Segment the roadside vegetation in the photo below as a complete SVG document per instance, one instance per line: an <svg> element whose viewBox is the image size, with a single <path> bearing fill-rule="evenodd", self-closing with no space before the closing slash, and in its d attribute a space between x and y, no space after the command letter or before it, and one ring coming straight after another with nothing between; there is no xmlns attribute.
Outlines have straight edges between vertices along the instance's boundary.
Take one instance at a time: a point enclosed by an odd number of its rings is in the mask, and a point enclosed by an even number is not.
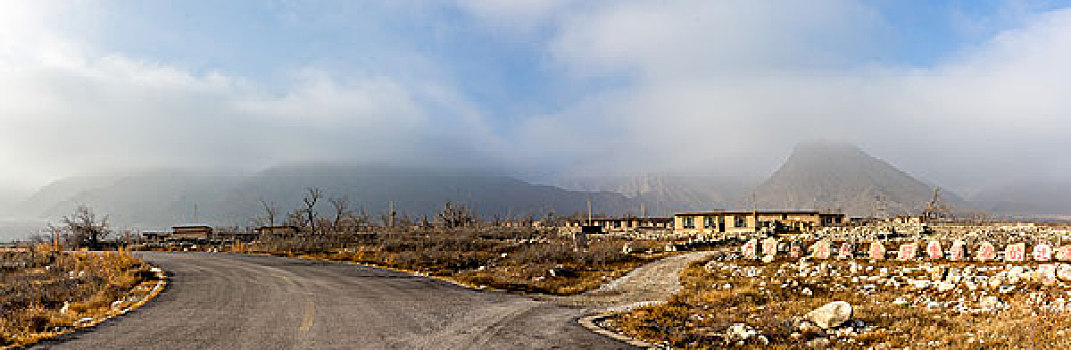
<svg viewBox="0 0 1071 350"><path fill-rule="evenodd" d="M0 252L0 347L19 346L68 332L76 328L92 324L102 318L118 314L124 310L135 306L151 291L156 279L155 275L146 264L128 253L118 252L62 252L49 245L39 245L20 251Z"/></svg>
<svg viewBox="0 0 1071 350"><path fill-rule="evenodd" d="M632 337L677 348L712 348L739 347L768 349L825 348L899 349L904 348L1071 348L1071 320L1065 300L1071 294L1066 285L1044 285L1037 281L1026 281L994 287L978 285L947 290L934 289L927 263L870 262L851 267L855 262L831 261L825 266L814 263L803 269L819 267L829 271L819 276L798 277L799 266L793 262L765 264L756 261L716 260L707 264L696 262L681 273L682 291L664 304L633 309L605 318L600 325ZM833 301L847 301L855 311L849 321L840 326L824 329L806 323L804 315ZM1005 265L993 263L969 267L977 270L1004 271ZM895 280L917 282L891 286L885 284ZM950 268L964 270L967 264L961 263Z"/></svg>
<svg viewBox="0 0 1071 350"><path fill-rule="evenodd" d="M531 228L472 228L412 228L353 235L339 234L305 237L300 239L281 237L263 239L259 244L234 246L236 251L368 264L412 271L449 279L469 285L528 292L564 295L579 293L596 288L604 282L620 276L640 265L663 256L667 253L647 253L665 243L657 241L639 241L613 237L593 237L584 248L576 245L572 238L559 235L555 230ZM629 245L630 253L623 250L624 245Z"/></svg>
<svg viewBox="0 0 1071 350"><path fill-rule="evenodd" d="M550 213L540 218L529 216L518 218L482 217L471 205L446 201L441 211L432 216L411 216L391 210L371 216L362 209L355 209L347 197L331 197L321 188L308 188L293 210L285 213L277 204L261 199L262 216L253 219L259 226L277 228L272 232L261 232L253 243L236 243L222 246L188 245L138 246L137 249L156 249L207 250L265 254L367 264L411 271L451 280L475 287L486 287L516 291L562 295L575 294L593 289L645 263L667 255L661 248L669 241L606 235L589 235L579 238L560 232L558 227L564 221L579 216L561 217Z"/></svg>

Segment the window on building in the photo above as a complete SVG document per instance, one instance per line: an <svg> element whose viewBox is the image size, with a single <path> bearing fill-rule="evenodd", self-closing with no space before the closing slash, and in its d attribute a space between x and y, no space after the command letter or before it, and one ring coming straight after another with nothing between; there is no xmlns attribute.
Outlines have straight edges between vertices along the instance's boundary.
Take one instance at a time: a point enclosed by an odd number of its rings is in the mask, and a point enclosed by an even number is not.
<svg viewBox="0 0 1071 350"><path fill-rule="evenodd" d="M686 216L682 218L682 224L683 228L690 229L691 229L695 228L694 219L694 217Z"/></svg>
<svg viewBox="0 0 1071 350"><path fill-rule="evenodd" d="M704 219L704 228L717 228L718 218L717 216L705 216Z"/></svg>
<svg viewBox="0 0 1071 350"><path fill-rule="evenodd" d="M747 227L747 223L746 216L740 215L734 217L734 227Z"/></svg>

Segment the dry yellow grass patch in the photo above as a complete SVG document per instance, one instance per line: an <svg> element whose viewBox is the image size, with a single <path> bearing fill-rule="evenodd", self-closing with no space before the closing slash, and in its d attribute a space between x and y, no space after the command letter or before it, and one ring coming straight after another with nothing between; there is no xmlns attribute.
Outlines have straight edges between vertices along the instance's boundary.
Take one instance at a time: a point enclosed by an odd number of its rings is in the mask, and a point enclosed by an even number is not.
<svg viewBox="0 0 1071 350"><path fill-rule="evenodd" d="M103 319L123 313L125 309L139 306L149 294L159 292L155 275L145 263L129 254L117 252L90 253L82 252L75 253L35 250L30 252L0 254L0 259L7 268L0 279L0 347L21 346L69 332L76 328L94 324Z"/></svg>

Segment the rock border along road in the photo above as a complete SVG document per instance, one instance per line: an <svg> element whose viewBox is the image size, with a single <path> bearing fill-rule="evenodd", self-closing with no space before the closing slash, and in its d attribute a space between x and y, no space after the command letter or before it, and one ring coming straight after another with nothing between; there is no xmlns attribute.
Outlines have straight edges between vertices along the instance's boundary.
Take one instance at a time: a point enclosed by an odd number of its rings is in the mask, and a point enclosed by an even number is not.
<svg viewBox="0 0 1071 350"><path fill-rule="evenodd" d="M60 339L37 344L34 348L75 349L320 349L474 349L497 348L619 349L632 346L591 332L574 322L589 311L534 300L528 297L493 291L475 291L437 280L388 270L338 263L252 255L197 253L141 253L144 259L168 272L171 282L165 291L147 305L122 317ZM625 286L649 284L626 282L592 294L592 298L605 298L605 293L632 289ZM655 280L644 276L657 270L650 263L628 280L642 281ZM654 295L647 292L622 292L617 295Z"/></svg>

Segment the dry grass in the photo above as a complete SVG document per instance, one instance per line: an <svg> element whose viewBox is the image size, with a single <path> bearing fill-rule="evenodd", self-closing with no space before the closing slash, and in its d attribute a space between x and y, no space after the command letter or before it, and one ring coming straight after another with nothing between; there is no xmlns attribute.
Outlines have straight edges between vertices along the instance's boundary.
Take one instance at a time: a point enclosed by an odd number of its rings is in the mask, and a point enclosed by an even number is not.
<svg viewBox="0 0 1071 350"><path fill-rule="evenodd" d="M664 255L639 253L624 254L622 247L626 244L637 250L663 246L666 242L654 241L637 241L609 236L590 236L587 249L576 251L571 238L560 235L553 231L527 228L493 228L489 229L422 230L400 231L348 237L330 236L265 240L262 244L234 247L238 251L370 264L419 272L450 279L467 284L508 290L562 295L575 294L596 288L604 282L620 276L638 266Z"/></svg>
<svg viewBox="0 0 1071 350"><path fill-rule="evenodd" d="M143 262L127 253L74 253L37 250L30 252L14 252L0 253L0 260L4 270L0 279L0 347L23 345L57 334L65 332L79 325L79 321L87 318L96 319L132 305L137 298L130 298L132 290L147 281L155 279L154 275ZM149 291L141 288L143 294Z"/></svg>
<svg viewBox="0 0 1071 350"><path fill-rule="evenodd" d="M610 318L607 325L636 338L667 344L676 348L720 348L737 345L727 343L724 336L726 329L734 323L744 323L761 331L771 344L747 343L743 347L760 348L804 348L816 346L842 348L914 348L923 347L964 349L987 348L1071 348L1071 314L1044 307L1057 298L1069 298L1068 287L1021 283L1016 291L1005 294L994 291L965 291L939 292L935 290L914 291L909 288L859 288L868 282L851 283L848 276L841 278L796 278L785 276L782 264L763 265L755 262L734 261L730 263L741 268L756 267L760 277L735 276L730 270L707 271L701 263L691 265L682 272L682 291L666 304L636 309ZM866 326L854 334L836 335L836 331L800 333L794 325L795 318L834 300L842 300L853 304L854 319L865 322ZM1010 307L1004 311L965 312L952 307L927 307L926 303L899 305L892 303L898 298L914 299L923 298L948 305L974 304L982 293L997 296ZM874 267L898 267L905 264L878 261ZM819 338L831 339L828 345L814 342ZM782 287L792 280L798 281L796 286ZM809 289L813 295L801 293L804 288ZM846 262L829 262L844 267ZM923 272L911 272L921 279Z"/></svg>

